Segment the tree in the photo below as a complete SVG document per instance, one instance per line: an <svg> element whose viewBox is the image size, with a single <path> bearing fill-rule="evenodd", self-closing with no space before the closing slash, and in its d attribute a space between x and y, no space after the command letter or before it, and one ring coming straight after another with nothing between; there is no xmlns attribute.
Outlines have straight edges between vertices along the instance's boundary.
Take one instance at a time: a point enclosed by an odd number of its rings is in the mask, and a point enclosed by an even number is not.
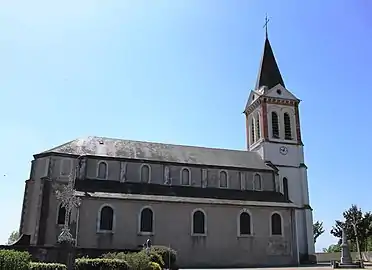
<svg viewBox="0 0 372 270"><path fill-rule="evenodd" d="M8 239L7 245L8 243L8 245L12 244L19 239L19 232L17 231L13 231L10 235Z"/></svg>
<svg viewBox="0 0 372 270"><path fill-rule="evenodd" d="M316 221L313 225L313 231L314 239L314 243L315 243L318 237L324 233L323 224L323 222Z"/></svg>
<svg viewBox="0 0 372 270"><path fill-rule="evenodd" d="M333 244L331 245L327 248L323 248L323 252L328 253L330 253L341 252L341 248L340 244Z"/></svg>
<svg viewBox="0 0 372 270"><path fill-rule="evenodd" d="M336 220L335 223L331 230L331 234L337 237L341 240L342 236L342 232L341 228L344 228L346 235L347 239L351 241L352 244L351 247L352 250L358 249L366 251L368 248L369 239L371 238L372 234L372 215L369 211L363 214L362 210L355 205L352 205L349 209L343 212L344 221Z"/></svg>

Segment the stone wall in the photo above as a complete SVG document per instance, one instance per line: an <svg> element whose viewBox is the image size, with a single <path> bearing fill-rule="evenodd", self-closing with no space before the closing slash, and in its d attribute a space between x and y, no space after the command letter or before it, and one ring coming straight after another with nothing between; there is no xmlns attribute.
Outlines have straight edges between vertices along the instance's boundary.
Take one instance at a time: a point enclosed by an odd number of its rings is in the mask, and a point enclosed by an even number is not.
<svg viewBox="0 0 372 270"><path fill-rule="evenodd" d="M334 253L316 253L317 261L319 263L329 262L333 261L340 260L341 254L341 252L336 252ZM368 262L372 262L372 252L362 252L363 260ZM353 260L359 259L359 255L357 252L353 252L351 253Z"/></svg>

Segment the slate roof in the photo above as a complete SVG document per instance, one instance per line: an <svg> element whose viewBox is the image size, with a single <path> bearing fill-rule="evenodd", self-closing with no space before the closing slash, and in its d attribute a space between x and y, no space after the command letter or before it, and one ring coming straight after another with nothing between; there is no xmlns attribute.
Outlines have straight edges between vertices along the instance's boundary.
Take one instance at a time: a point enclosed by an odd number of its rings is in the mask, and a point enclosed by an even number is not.
<svg viewBox="0 0 372 270"><path fill-rule="evenodd" d="M266 38L264 47L264 51L262 56L260 65L256 84L255 89L259 89L262 86L266 86L270 89L278 84L280 84L284 87L286 86L285 85L277 64L272 48L269 41L267 37Z"/></svg>
<svg viewBox="0 0 372 270"><path fill-rule="evenodd" d="M52 153L56 153L78 155L85 155L104 156L117 158L136 159L154 161L200 165L243 168L248 168L262 170L274 170L266 164L256 152L236 150L177 145L149 142L118 139L99 137L88 137L74 140L36 155L35 158L41 155Z"/></svg>
<svg viewBox="0 0 372 270"><path fill-rule="evenodd" d="M75 183L75 187L76 191L91 192L133 194L180 197L195 198L203 198L218 199L233 200L256 201L274 202L291 203L291 201L285 197L282 193L273 191L236 190L230 189L213 188L209 187L205 188L186 186L170 186L158 184L137 183L127 182L122 183L117 181L105 181L93 179L86 180L88 179L81 180L77 179Z"/></svg>

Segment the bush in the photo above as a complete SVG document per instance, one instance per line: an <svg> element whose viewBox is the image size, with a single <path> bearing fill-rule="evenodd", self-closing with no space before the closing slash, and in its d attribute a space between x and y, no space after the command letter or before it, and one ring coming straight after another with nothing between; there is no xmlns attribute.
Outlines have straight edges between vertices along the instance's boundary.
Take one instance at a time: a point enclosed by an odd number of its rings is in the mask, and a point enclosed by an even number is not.
<svg viewBox="0 0 372 270"><path fill-rule="evenodd" d="M29 264L31 260L31 255L27 252L22 252L11 250L0 250L0 270L28 270L29 268Z"/></svg>
<svg viewBox="0 0 372 270"><path fill-rule="evenodd" d="M165 264L162 257L157 253L155 251L151 250L149 256L150 258L149 259L151 263L156 263L161 269L165 267Z"/></svg>
<svg viewBox="0 0 372 270"><path fill-rule="evenodd" d="M128 270L129 266L127 262L123 260L115 259L99 258L91 259L85 258L81 258L83 259L77 259L75 265L75 269L78 270Z"/></svg>
<svg viewBox="0 0 372 270"><path fill-rule="evenodd" d="M177 255L176 251L168 247L164 246L153 246L150 250L158 254L162 257L164 263L164 267L170 269L172 268L173 269L175 268Z"/></svg>
<svg viewBox="0 0 372 270"><path fill-rule="evenodd" d="M161 266L157 263L155 262L150 262L149 266L149 270L162 270Z"/></svg>
<svg viewBox="0 0 372 270"><path fill-rule="evenodd" d="M111 253L105 254L104 253L103 258L108 259L113 259L122 260L127 262L131 270L142 270L147 269L149 268L150 260L149 256L143 251L140 252L130 253L119 252L121 253Z"/></svg>
<svg viewBox="0 0 372 270"><path fill-rule="evenodd" d="M66 265L57 263L43 263L31 262L29 266L29 269L32 270L67 270L67 269Z"/></svg>

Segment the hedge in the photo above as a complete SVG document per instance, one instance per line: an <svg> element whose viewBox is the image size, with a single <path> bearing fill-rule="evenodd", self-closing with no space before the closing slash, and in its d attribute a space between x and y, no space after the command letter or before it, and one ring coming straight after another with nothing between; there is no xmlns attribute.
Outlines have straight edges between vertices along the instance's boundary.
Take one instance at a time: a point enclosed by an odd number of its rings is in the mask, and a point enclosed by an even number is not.
<svg viewBox="0 0 372 270"><path fill-rule="evenodd" d="M174 269L177 268L176 265L177 254L175 250L171 249L170 247L162 246L153 246L150 250L158 254L162 257L164 264L164 268L170 269Z"/></svg>
<svg viewBox="0 0 372 270"><path fill-rule="evenodd" d="M27 252L23 252L11 250L0 250L0 269L3 270L28 270L29 268L29 264L31 260L31 255Z"/></svg>
<svg viewBox="0 0 372 270"><path fill-rule="evenodd" d="M29 269L32 270L67 270L67 269L66 265L57 263L47 263L31 262L29 266Z"/></svg>
<svg viewBox="0 0 372 270"><path fill-rule="evenodd" d="M103 258L108 259L113 259L125 261L128 263L130 269L133 270L139 270L148 269L151 261L150 262L150 257L143 251L139 252L133 253L126 253L122 252L116 253L111 253L105 254L104 253Z"/></svg>
<svg viewBox="0 0 372 270"><path fill-rule="evenodd" d="M76 259L75 265L75 269L78 270L128 270L130 269L128 264L126 261L117 259L95 258L94 259L86 258L82 258L80 259Z"/></svg>

